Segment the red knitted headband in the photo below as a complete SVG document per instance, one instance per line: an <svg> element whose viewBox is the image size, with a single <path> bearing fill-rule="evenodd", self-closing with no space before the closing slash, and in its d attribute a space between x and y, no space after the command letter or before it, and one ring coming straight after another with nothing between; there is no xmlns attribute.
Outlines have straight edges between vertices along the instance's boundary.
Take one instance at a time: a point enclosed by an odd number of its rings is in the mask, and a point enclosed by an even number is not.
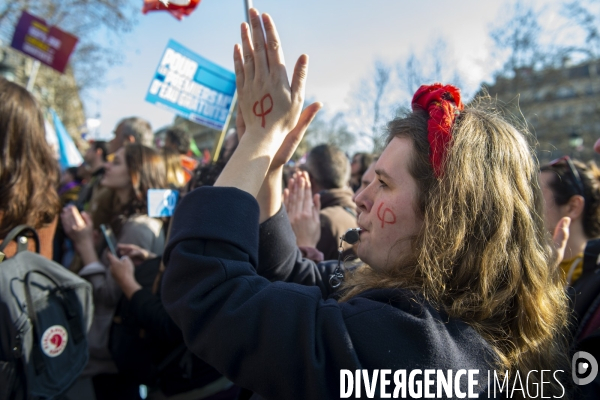
<svg viewBox="0 0 600 400"><path fill-rule="evenodd" d="M428 140L430 144L430 158L434 171L435 176L439 178L443 175L443 164L448 146L451 139L451 131L456 118L464 108L461 98L459 89L451 85L443 85L439 83L429 85L422 85L415 93L412 102L412 110L421 109L427 111L429 115L428 126Z"/></svg>

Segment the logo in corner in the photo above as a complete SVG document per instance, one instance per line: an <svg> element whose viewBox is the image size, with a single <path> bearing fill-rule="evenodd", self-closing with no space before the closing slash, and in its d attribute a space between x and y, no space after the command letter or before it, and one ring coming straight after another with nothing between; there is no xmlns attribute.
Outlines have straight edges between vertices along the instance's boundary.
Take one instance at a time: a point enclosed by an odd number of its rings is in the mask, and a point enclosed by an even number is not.
<svg viewBox="0 0 600 400"><path fill-rule="evenodd" d="M50 327L43 333L41 341L41 346L43 353L50 357L56 357L63 353L66 347L68 340L68 334L66 330L63 326L55 325Z"/></svg>
<svg viewBox="0 0 600 400"><path fill-rule="evenodd" d="M580 351L575 353L572 359L572 377L575 384L580 385L586 385L592 382L596 377L598 373L598 364L596 359L589 352Z"/></svg>

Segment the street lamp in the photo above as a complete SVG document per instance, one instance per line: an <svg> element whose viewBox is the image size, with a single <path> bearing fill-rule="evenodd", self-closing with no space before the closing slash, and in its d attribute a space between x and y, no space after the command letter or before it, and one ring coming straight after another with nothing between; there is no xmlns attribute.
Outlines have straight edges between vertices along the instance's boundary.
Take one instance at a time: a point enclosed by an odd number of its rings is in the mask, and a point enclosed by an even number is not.
<svg viewBox="0 0 600 400"><path fill-rule="evenodd" d="M573 154L577 151L578 153L580 149L583 144L583 139L579 134L577 131L572 131L569 136L569 146L571 149L571 158L575 158Z"/></svg>

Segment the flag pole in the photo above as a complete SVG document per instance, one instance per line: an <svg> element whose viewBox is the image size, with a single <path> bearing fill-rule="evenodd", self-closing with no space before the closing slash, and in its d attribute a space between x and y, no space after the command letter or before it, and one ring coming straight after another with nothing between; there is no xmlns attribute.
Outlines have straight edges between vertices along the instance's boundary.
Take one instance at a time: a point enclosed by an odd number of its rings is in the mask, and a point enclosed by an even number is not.
<svg viewBox="0 0 600 400"><path fill-rule="evenodd" d="M237 105L237 89L233 97L232 102L230 106L229 112L220 134L219 134L215 143L214 150L212 158L213 163L217 161L219 157L226 133L234 110ZM250 27L251 26L250 21L249 10L253 7L252 0L245 0L245 9L246 21Z"/></svg>
<svg viewBox="0 0 600 400"><path fill-rule="evenodd" d="M29 92L33 92L35 82L40 65L40 61L38 60L34 60L32 66L28 81L26 88Z"/></svg>

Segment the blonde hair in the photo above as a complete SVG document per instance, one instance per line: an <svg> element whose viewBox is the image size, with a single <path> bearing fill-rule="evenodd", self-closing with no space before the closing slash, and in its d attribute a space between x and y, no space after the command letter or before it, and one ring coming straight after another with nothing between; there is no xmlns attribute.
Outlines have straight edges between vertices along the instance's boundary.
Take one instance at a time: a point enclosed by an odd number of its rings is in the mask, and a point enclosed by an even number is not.
<svg viewBox="0 0 600 400"><path fill-rule="evenodd" d="M181 160L180 155L176 150L164 147L162 151L164 159L166 171L167 182L175 187L180 188L186 184L184 170L181 164Z"/></svg>
<svg viewBox="0 0 600 400"><path fill-rule="evenodd" d="M416 111L390 122L388 142L395 137L407 137L414 143L410 171L419 188L416 209L423 219L422 229L412 240L413 252L395 263L395 267L379 272L364 266L348 277L342 301L368 289L388 287L407 288L421 295L435 307L470 325L487 340L498 356L497 372L509 370L511 383L517 369L522 376L531 370L554 369L568 363L565 337L568 320L567 298L563 288L552 247L543 220L543 200L538 180L538 168L524 135L495 111L486 107L484 99L462 112L453 129L442 178L435 179L429 158L429 144L427 138L427 114L423 111ZM560 385L553 381L555 391L562 393Z"/></svg>

